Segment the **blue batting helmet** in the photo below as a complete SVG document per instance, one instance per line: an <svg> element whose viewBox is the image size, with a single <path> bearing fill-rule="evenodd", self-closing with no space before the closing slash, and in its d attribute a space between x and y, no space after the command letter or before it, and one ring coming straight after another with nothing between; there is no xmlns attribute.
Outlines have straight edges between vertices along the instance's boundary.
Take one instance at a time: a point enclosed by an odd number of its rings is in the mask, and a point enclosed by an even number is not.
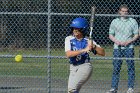
<svg viewBox="0 0 140 93"><path fill-rule="evenodd" d="M86 33L87 31L88 23L86 19L84 18L78 17L80 18L75 18L70 25L70 27L75 28L80 28L83 33Z"/></svg>
<svg viewBox="0 0 140 93"><path fill-rule="evenodd" d="M70 27L77 28L87 28L88 27L88 23L86 19L84 18L78 17L80 18L75 18L70 25Z"/></svg>

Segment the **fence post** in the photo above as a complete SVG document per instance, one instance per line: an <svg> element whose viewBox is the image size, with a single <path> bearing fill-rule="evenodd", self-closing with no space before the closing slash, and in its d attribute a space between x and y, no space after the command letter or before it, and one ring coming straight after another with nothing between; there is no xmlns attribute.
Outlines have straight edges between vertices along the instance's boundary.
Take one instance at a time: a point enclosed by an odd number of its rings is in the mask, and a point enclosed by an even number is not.
<svg viewBox="0 0 140 93"><path fill-rule="evenodd" d="M50 53L51 55L50 45L51 37L50 39L51 31L51 0L48 0L48 21L47 19L48 23L47 33L48 31L47 36L47 42L48 40L47 45L48 55L47 59L48 57L47 61L48 59L48 72L47 70L48 79L47 77L48 80L47 85L48 83L48 87L47 91L48 89L47 93L51 93L51 64Z"/></svg>

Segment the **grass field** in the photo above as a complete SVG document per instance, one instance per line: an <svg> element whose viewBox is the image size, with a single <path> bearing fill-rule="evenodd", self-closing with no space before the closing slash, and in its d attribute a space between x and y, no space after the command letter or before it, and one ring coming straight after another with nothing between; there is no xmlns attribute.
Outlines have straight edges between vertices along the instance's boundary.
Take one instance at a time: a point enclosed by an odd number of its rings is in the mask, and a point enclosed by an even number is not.
<svg viewBox="0 0 140 93"><path fill-rule="evenodd" d="M65 54L64 49L51 49L51 51L49 54L47 49L37 49L39 50L33 49L6 49L0 52L0 93L20 93L24 91L24 93L47 93L47 92L49 88L52 92L50 93L66 93L67 89L67 84L69 73L69 61L65 56ZM112 59L107 59L108 57L112 57L112 47L105 47L106 55L106 59L99 58L99 56L92 56L91 61L91 62L93 66L93 72L91 77L89 81L85 85L80 92L81 93L104 93L110 88L112 75ZM119 89L118 93L125 93L127 88L127 67L126 62L123 62L122 68L121 71L121 77L120 81ZM136 75L136 91L140 91L139 90L140 83L139 85L140 78L139 80L140 74L140 67L139 69L140 61L138 60L135 61ZM23 62L19 62L19 63L15 62L14 57L18 54L22 54L23 56ZM136 47L135 58L138 58L139 54L138 49L139 51L139 47ZM55 58L46 58L49 56L53 57ZM49 84L51 87L47 88ZM50 76L50 78L47 77ZM100 59L95 59L98 58Z"/></svg>
<svg viewBox="0 0 140 93"><path fill-rule="evenodd" d="M49 68L48 67L48 59L44 57L47 56L48 55L47 50L48 49L44 49L36 50L30 49L28 50L22 49L20 50L12 50L2 51L0 54L1 55L12 55L12 57L1 57L0 60L0 75L3 76L32 76L45 77L47 76L47 72ZM92 60L93 68L94 66L92 79L97 80L106 80L111 79L112 71L112 60ZM50 59L51 63L51 68L50 66L51 72L51 76L55 78L55 77L60 78L68 78L69 70L69 66L68 59L54 58L55 59ZM65 56L64 50L62 49L55 49L51 50L51 56ZM123 62L121 73L121 79L126 80L127 78L127 67L126 62ZM23 62L17 63L16 61L15 63L14 56L17 54L23 54ZM140 63L137 59L135 67L136 69L136 76L140 76L139 75L140 71L139 64L140 66ZM104 50L106 50L106 56L108 57L112 57L112 48L108 47ZM136 47L136 58L138 57L138 53L139 47ZM44 56L42 57L40 57L36 58L36 56ZM140 78L136 77L136 79L138 79ZM97 56L96 56L94 57L99 57Z"/></svg>

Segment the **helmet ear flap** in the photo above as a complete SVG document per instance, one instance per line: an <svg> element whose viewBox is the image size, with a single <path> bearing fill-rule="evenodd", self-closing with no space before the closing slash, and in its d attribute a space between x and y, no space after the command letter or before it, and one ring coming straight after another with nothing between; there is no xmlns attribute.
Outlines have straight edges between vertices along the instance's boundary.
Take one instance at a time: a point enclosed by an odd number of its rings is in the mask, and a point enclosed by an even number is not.
<svg viewBox="0 0 140 93"><path fill-rule="evenodd" d="M82 28L81 31L85 37L87 34L87 28Z"/></svg>

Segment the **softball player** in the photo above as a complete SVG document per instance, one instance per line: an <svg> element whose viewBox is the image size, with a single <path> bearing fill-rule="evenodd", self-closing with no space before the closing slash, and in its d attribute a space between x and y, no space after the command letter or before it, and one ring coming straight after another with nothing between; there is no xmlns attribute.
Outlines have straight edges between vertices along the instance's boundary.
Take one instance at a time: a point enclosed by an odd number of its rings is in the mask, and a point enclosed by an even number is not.
<svg viewBox="0 0 140 93"><path fill-rule="evenodd" d="M87 33L88 23L86 20L86 19L79 17L80 18L75 18L70 25L71 29L70 33L71 35L66 37L65 40L65 49L66 55L69 59L70 65L70 73L68 83L68 93L79 93L80 90L83 84L88 80L91 75L92 71L92 66L90 62L89 51L93 51L95 55L96 54L103 56L105 55L105 53L104 49L100 47L101 46L95 43L97 42L93 41L93 45L90 45L88 41L89 41L88 38L85 37Z"/></svg>

